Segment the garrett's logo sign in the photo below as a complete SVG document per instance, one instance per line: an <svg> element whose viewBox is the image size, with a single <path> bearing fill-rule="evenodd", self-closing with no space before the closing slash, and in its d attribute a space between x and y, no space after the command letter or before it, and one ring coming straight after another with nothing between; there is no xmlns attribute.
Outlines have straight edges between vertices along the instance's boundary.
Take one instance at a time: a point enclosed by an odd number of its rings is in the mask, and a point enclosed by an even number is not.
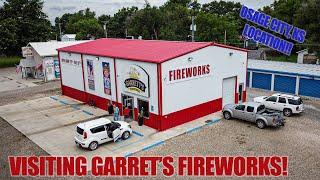
<svg viewBox="0 0 320 180"><path fill-rule="evenodd" d="M136 94L144 96L149 97L149 76L146 71L139 66L135 65L130 65L132 66L129 66L125 75L124 81L124 85L123 87L125 91Z"/></svg>
<svg viewBox="0 0 320 180"><path fill-rule="evenodd" d="M145 92L146 88L145 84L139 80L138 79L128 78L130 79L126 79L124 83L125 83L126 88L131 89L129 90L135 91L139 93L141 92Z"/></svg>

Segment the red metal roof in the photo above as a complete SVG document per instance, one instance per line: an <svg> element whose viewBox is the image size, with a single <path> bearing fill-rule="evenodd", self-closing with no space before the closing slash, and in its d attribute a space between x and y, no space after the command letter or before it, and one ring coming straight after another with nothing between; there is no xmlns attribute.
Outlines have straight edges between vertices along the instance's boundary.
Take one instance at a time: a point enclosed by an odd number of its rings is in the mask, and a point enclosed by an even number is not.
<svg viewBox="0 0 320 180"><path fill-rule="evenodd" d="M115 58L149 62L155 63L159 63L178 57L197 50L215 44L211 42L192 42L172 41L150 40L142 40L120 39L104 38L97 40L79 44L58 49L58 51L70 52L77 53L99 56Z"/></svg>

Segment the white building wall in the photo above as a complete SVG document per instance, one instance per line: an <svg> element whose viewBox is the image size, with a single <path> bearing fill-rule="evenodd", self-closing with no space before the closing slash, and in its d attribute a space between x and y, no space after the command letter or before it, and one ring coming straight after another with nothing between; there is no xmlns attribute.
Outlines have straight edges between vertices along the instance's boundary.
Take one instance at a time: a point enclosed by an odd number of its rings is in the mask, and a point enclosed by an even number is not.
<svg viewBox="0 0 320 180"><path fill-rule="evenodd" d="M136 108L138 107L137 102L138 99L149 101L149 109L150 113L158 115L158 91L157 68L157 64L144 62L125 60L116 59L116 69L117 77L118 97L118 102L121 103L121 94L125 94L134 97L134 107ZM124 75L126 71L126 69L131 65L135 65L139 66L145 70L148 73L149 77L149 86L150 96L149 98L135 94L128 92L124 91L123 86L124 80Z"/></svg>
<svg viewBox="0 0 320 180"><path fill-rule="evenodd" d="M111 100L116 101L116 90L115 86L114 67L114 60L111 58L103 57L99 57L97 60L97 56L83 55L84 74L85 80L86 92L87 92L94 95ZM111 88L111 95L109 95L105 94L104 90L103 73L102 62L106 62L109 63L110 70ZM93 64L94 78L95 90L93 90L89 89L88 80L88 75L87 62L88 60L92 60Z"/></svg>
<svg viewBox="0 0 320 180"><path fill-rule="evenodd" d="M72 53L60 52L60 62L62 78L62 84L69 87L79 90L84 91L83 80L82 70L81 59L81 55L79 54ZM68 60L70 60L78 62L80 61L80 64L75 65L74 63L68 63L63 61L63 59Z"/></svg>
<svg viewBox="0 0 320 180"><path fill-rule="evenodd" d="M240 83L244 83L244 90L246 90L246 76L247 56L247 52L240 51L214 46L210 46L199 50L174 59L163 63L162 66L162 79L163 115L169 114L173 112L177 111L207 102L217 99L222 98L222 82L224 78L237 76L237 88ZM174 83L168 83L169 75L169 70L185 67L191 67L201 65L206 65L209 64L211 73L209 76L186 80Z"/></svg>

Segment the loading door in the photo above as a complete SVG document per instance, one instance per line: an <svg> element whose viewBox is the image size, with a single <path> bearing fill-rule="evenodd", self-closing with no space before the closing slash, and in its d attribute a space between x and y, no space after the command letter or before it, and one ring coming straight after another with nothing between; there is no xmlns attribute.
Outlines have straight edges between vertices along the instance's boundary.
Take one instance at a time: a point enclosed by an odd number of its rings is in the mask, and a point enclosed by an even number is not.
<svg viewBox="0 0 320 180"><path fill-rule="evenodd" d="M296 77L292 77L279 75L275 75L274 84L274 90L276 91L290 93L295 94L296 84Z"/></svg>
<svg viewBox="0 0 320 180"><path fill-rule="evenodd" d="M252 75L252 87L255 88L270 90L271 90L271 81L272 75L270 74L259 73L253 72Z"/></svg>
<svg viewBox="0 0 320 180"><path fill-rule="evenodd" d="M320 98L320 80L311 79L301 78L300 77L300 81L299 94L302 95L314 97L316 97Z"/></svg>
<svg viewBox="0 0 320 180"><path fill-rule="evenodd" d="M222 106L227 105L225 104L230 104L235 103L235 91L236 81L236 77L231 77L233 78L229 78L223 79L223 93L222 91L223 96L222 97L223 101L222 102Z"/></svg>

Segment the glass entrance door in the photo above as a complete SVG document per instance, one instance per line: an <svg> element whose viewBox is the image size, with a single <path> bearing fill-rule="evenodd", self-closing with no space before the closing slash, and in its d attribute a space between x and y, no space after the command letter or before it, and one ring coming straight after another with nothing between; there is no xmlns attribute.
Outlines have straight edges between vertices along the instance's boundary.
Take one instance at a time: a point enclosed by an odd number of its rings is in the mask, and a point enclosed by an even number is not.
<svg viewBox="0 0 320 180"><path fill-rule="evenodd" d="M134 119L134 98L131 96L127 96L129 95L122 94L122 111L124 115L127 107L128 110L129 108L129 114L128 118L130 119Z"/></svg>

